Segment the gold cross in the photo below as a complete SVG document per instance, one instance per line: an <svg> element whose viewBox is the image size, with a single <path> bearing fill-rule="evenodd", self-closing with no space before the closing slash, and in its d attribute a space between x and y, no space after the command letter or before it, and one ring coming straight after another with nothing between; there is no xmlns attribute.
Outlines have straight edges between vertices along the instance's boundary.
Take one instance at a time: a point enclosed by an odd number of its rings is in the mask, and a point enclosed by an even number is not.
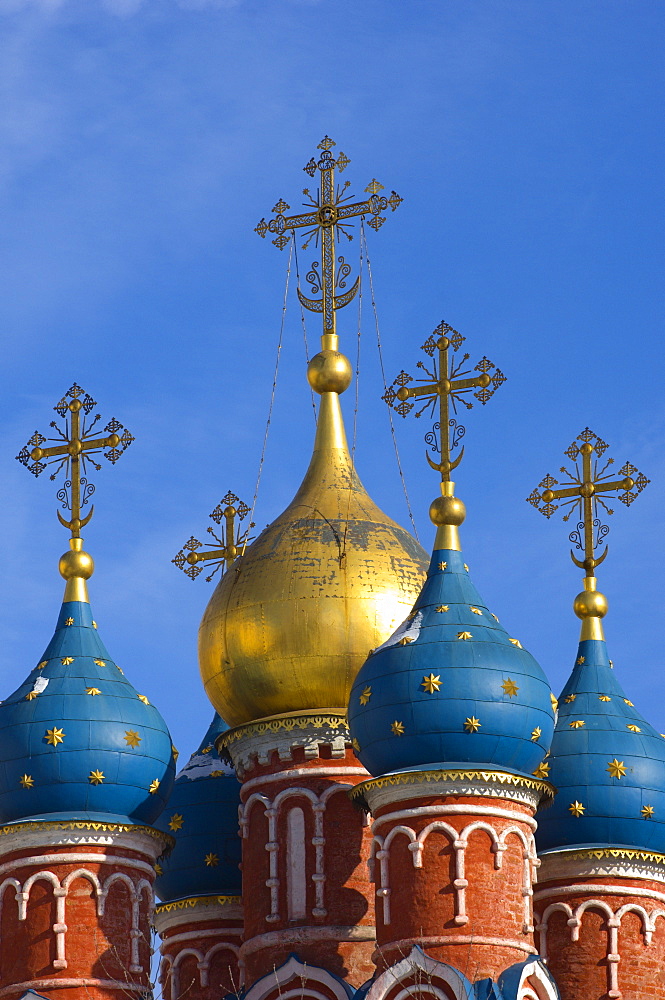
<svg viewBox="0 0 665 1000"><path fill-rule="evenodd" d="M342 151L334 158L331 148L337 144L326 135L317 148L322 151L319 159L312 158L303 170L313 179L318 169L320 176L320 183L314 196L308 187L302 190L306 198L304 213L288 216L284 214L291 207L281 198L273 208L275 217L268 222L263 217L254 230L264 239L268 232L276 234L272 243L282 250L299 229L304 229L306 238L301 248L306 249L312 240L321 248L321 262L314 262L306 277L314 293L321 292L321 299L306 298L298 288L299 301L309 310L323 314L323 336L336 335L336 311L350 303L358 291L359 277L351 288L344 291L351 268L342 256L336 257L336 246L342 233L351 241L348 219L371 215L368 225L377 231L386 220L382 213L390 206L393 212L403 200L393 190L389 198L379 195L384 187L373 179L364 191L370 196L366 200L349 204L351 196L344 194L351 185L347 180L341 188L335 181L335 170L342 172L351 161ZM325 341L322 347L336 349L329 342Z"/></svg>
<svg viewBox="0 0 665 1000"><path fill-rule="evenodd" d="M560 507L568 508L562 519L567 522L573 513L577 513L578 521L576 529L570 533L569 538L576 548L584 552L584 560L577 559L571 549L571 558L578 567L584 569L587 577L594 577L595 568L602 563L608 552L607 544L601 557L596 558L595 552L609 532L609 527L601 522L598 512L598 504L609 516L615 512L607 504L608 494L612 494L628 507L651 481L628 462L619 470L620 479L612 479L608 470L615 460L609 457L601 468L600 459L609 446L587 427L564 452L574 465L574 472L562 466L560 472L567 478L563 484L548 474L526 500L549 519ZM563 500L562 504L554 504L554 500Z"/></svg>
<svg viewBox="0 0 665 1000"><path fill-rule="evenodd" d="M433 360L431 370L421 361L417 365L429 378L417 380L424 383L410 388L413 378L403 370L382 398L404 418L416 405L408 400L422 397L425 403L415 416L420 417L427 409L433 416L437 399L439 404L439 419L425 436L425 443L442 457L437 463L427 454L429 465L441 473L442 482L450 482L450 474L461 462L464 452L464 445L455 459L451 461L451 452L458 448L466 428L450 415L450 408L456 415L458 403L470 410L474 404L465 397L473 389L478 389L472 394L484 406L499 386L506 381L506 376L485 357L472 370L481 373L475 377L465 365L471 356L466 352L458 362L454 356L466 338L442 320L421 349Z"/></svg>
<svg viewBox="0 0 665 1000"><path fill-rule="evenodd" d="M103 467L91 457L96 454L101 454L114 465L135 438L113 417L104 429L105 436L92 438L92 430L101 418L97 413L88 421L91 412L96 405L96 401L79 386L75 382L53 409L64 419L64 430L53 420L50 425L59 436L47 439L38 432L32 436L16 457L34 476L39 476L46 466L56 463L57 467L49 479L54 480L64 468L66 477L64 485L56 494L63 508L70 510L71 517L68 521L57 511L58 518L63 526L70 530L73 538L78 538L83 527L88 524L94 512L94 504L85 518L81 519L81 509L95 492L95 487L87 478L86 462L90 462L98 472ZM42 448L47 440L60 441L58 445Z"/></svg>
<svg viewBox="0 0 665 1000"><path fill-rule="evenodd" d="M192 536L185 544L172 561L181 570L193 580L203 571L202 563L209 562L218 564L206 579L209 583L222 564L228 568L235 560L247 543L249 532L255 523L250 523L244 533L236 534L236 518L242 521L250 511L249 507L234 494L230 490L209 516L218 525L224 524L219 530L219 536L211 526L206 529L218 545L201 552L196 551L204 545L210 546L214 543L202 543Z"/></svg>

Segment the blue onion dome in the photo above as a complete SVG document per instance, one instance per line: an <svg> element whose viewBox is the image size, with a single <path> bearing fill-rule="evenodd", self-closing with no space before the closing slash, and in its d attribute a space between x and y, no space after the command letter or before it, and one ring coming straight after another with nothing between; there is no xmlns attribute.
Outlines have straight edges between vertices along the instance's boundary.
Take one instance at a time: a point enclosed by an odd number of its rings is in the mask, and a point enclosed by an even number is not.
<svg viewBox="0 0 665 1000"><path fill-rule="evenodd" d="M216 713L200 745L178 775L167 807L156 825L175 838L175 848L160 861L155 887L158 896L164 902L193 897L214 895L237 896L241 895L241 843L238 830L238 810L240 803L240 786L233 768L218 759L215 747L216 738L229 728Z"/></svg>
<svg viewBox="0 0 665 1000"><path fill-rule="evenodd" d="M170 735L162 717L146 696L137 692L108 653L97 630L88 598L86 580L94 569L91 557L82 550L81 538L73 538L70 551L60 560L60 571L68 581L55 632L44 653L20 686L0 706L0 822L76 819L150 825L162 811L173 786L175 766Z"/></svg>
<svg viewBox="0 0 665 1000"><path fill-rule="evenodd" d="M586 617L572 674L562 692L551 751L549 778L558 790L554 803L539 819L537 845L540 852L569 847L625 847L665 854L665 739L638 713L617 679L603 636L600 618L606 609L604 597L595 590L595 579L584 581L589 590L576 599L576 611L584 610L581 599L593 594L597 614Z"/></svg>
<svg viewBox="0 0 665 1000"><path fill-rule="evenodd" d="M430 515L439 528L425 584L410 614L389 639L371 653L355 679L349 703L349 723L356 754L374 777L403 769L433 769L460 765L504 769L528 776L544 777L541 765L549 749L554 723L552 696L546 677L535 659L501 623L479 595L470 578L460 547L457 526L464 518L464 505L452 495L453 483L442 484L450 492L432 505Z"/></svg>

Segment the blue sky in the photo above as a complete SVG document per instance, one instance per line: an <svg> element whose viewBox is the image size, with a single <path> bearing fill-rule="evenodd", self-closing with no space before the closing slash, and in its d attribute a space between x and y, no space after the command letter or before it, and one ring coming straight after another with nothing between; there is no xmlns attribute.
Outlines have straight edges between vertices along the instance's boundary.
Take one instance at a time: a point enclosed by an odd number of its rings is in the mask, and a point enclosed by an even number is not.
<svg viewBox="0 0 665 1000"><path fill-rule="evenodd" d="M619 464L629 459L653 481L632 508L611 518L610 554L598 577L611 605L605 628L613 660L631 698L665 732L665 680L661 666L664 551L661 526L665 469L663 454L663 121L665 8L659 0L493 0L239 0L0 0L0 325L4 346L0 488L4 512L0 689L9 694L38 660L55 623L62 588L56 565L67 536L56 520L55 488L44 475L37 482L13 458L35 428L47 429L55 401L76 380L137 437L120 463L97 474L96 514L84 538L98 565L90 593L102 636L128 677L161 708L182 751L191 751L210 720L196 665L196 632L211 589L178 573L169 560L190 535L204 533L209 512L229 488L251 502L270 397L287 258L252 231L281 196L294 206L306 179L301 170L326 132L353 161L345 174L358 196L373 176L405 200L379 233L368 237L387 374L414 370L420 346L442 318L464 333L473 358L487 355L509 378L489 404L468 414L465 458L456 483L469 513L462 538L474 581L498 616L536 657L560 690L575 658L578 624L570 608L582 578L569 560L566 524L544 519L523 501L548 470L555 474L571 441L587 425L608 441ZM260 528L288 504L307 466L313 431L300 316L292 282L274 413L255 518ZM384 408L370 297L363 291L357 466L373 498L403 525L408 521ZM427 509L438 483L424 461L421 422L397 419L398 443L422 542L432 544ZM341 346L354 357L358 312L353 304L340 317ZM308 342L318 343L317 317L307 317ZM343 400L350 429L354 403L351 389ZM358 242L346 254L357 272Z"/></svg>

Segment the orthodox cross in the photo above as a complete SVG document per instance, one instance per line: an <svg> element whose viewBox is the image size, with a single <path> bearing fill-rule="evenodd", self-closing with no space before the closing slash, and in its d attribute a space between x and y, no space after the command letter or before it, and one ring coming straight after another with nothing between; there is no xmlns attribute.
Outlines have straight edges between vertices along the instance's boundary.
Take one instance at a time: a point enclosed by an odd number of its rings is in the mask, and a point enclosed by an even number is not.
<svg viewBox="0 0 665 1000"><path fill-rule="evenodd" d="M299 301L309 310L323 314L323 336L336 335L336 311L350 303L358 291L359 279L345 292L346 280L352 271L343 256L336 257L336 246L342 233L351 241L348 219L371 215L368 225L377 231L386 220L382 213L390 206L393 212L403 200L393 190L389 198L379 195L384 186L373 179L364 191L370 196L366 200L348 204L352 195L344 194L351 185L347 180L342 187L335 182L335 170L342 172L351 161L342 151L334 158L331 149L336 143L326 135L317 148L322 151L319 159L312 158L303 170L313 179L318 169L321 181L314 196L308 187L303 189L305 212L289 216L284 214L291 207L281 198L273 208L276 217L267 222L263 217L254 230L264 239L268 232L276 234L273 242L281 251L298 230L304 229L305 241L301 248L306 249L314 238L321 251L321 262L314 262L306 277L314 293L321 292L321 299L306 298L298 288ZM326 340L322 347L334 349L337 345Z"/></svg>
<svg viewBox="0 0 665 1000"><path fill-rule="evenodd" d="M46 438L37 431L15 457L37 477L49 465L58 465L49 478L54 481L64 468L65 482L56 495L63 508L70 511L71 516L68 521L57 511L59 522L70 531L72 538L79 538L81 529L88 524L94 512L94 504L86 516L81 519L81 511L95 491L95 486L88 480L86 466L89 461L98 472L102 467L92 456L101 454L114 465L135 438L113 417L104 429L104 436L93 437L93 429L102 417L97 413L90 419L90 413L98 403L75 382L54 408L64 423L64 430L53 420L50 425L56 432L56 437ZM41 447L48 441L60 442L54 446Z"/></svg>
<svg viewBox="0 0 665 1000"><path fill-rule="evenodd" d="M549 519L561 506L567 510L562 519L567 522L574 512L579 519L575 530L570 533L569 540L575 544L575 548L584 552L584 560L578 560L571 549L571 558L579 568L584 569L587 577L594 577L595 568L602 563L608 552L607 544L601 557L596 558L595 553L609 532L609 528L598 515L598 504L609 515L615 513L606 502L612 494L628 507L651 481L628 462L619 470L620 479L613 479L609 470L615 460L609 457L601 468L601 458L609 446L587 427L564 453L574 465L574 472L562 466L560 472L567 478L562 483L548 474L526 500ZM556 500L564 501L555 505Z"/></svg>
<svg viewBox="0 0 665 1000"><path fill-rule="evenodd" d="M451 473L461 462L464 452L464 446L453 461L450 454L458 448L465 433L465 427L450 415L451 407L456 416L458 404L471 410L473 403L465 397L474 389L478 390L472 394L484 406L499 386L506 381L506 376L485 357L472 370L481 374L475 376L466 364L471 356L466 352L458 362L454 356L466 338L442 320L421 349L432 359L430 370L422 361L416 365L425 372L427 379L417 379L423 384L410 386L414 379L403 370L382 398L404 418L415 405L410 399L422 398L425 402L415 417L420 417L427 409L432 416L438 400L439 419L425 436L425 443L441 456L438 463L427 454L427 459L431 467L440 472L442 482L449 482Z"/></svg>
<svg viewBox="0 0 665 1000"><path fill-rule="evenodd" d="M238 556L240 548L245 546L248 540L249 530L255 526L252 522L242 534L237 533L236 518L241 522L250 511L249 507L234 494L230 490L209 516L219 527L219 536L210 525L207 530L214 540L217 547L211 542L202 543L193 536L188 540L172 561L180 569L193 580L203 571L202 563L209 562L216 566L205 581L210 582L220 566L225 564L227 569ZM211 546L202 552L196 551L205 545Z"/></svg>

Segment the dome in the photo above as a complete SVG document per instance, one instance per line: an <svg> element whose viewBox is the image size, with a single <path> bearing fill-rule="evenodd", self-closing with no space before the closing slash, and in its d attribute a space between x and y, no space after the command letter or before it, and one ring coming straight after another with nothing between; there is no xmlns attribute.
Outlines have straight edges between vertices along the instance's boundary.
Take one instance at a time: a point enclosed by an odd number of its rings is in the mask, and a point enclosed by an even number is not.
<svg viewBox="0 0 665 1000"><path fill-rule="evenodd" d="M167 807L156 825L175 839L175 848L161 860L155 885L156 893L163 902L199 896L221 895L241 896L241 876L239 866L241 858L241 843L238 831L239 783L233 768L220 762L215 751L215 742L220 733L228 728L216 714L200 745L178 775Z"/></svg>
<svg viewBox="0 0 665 1000"><path fill-rule="evenodd" d="M144 695L138 694L109 655L99 635L88 600L69 600L66 592L54 634L40 660L17 690L0 705L0 822L34 819L58 820L75 819L152 824L164 807L173 783L175 770L170 735L160 714ZM84 579L73 582L80 584L79 595L85 591Z"/></svg>
<svg viewBox="0 0 665 1000"><path fill-rule="evenodd" d="M422 585L428 557L413 538L375 506L356 475L348 450L337 391L322 391L320 380L313 386L322 393L313 457L301 486L288 508L262 532L221 579L205 611L199 634L199 661L206 692L216 710L232 727L261 718L312 709L345 708L353 680L369 650L384 641L410 608Z"/></svg>
<svg viewBox="0 0 665 1000"><path fill-rule="evenodd" d="M536 838L539 852L574 846L628 847L665 854L665 739L635 710L616 677L603 638L581 640L572 674L561 695L558 717L551 748L549 778L558 790L553 805L540 815Z"/></svg>
<svg viewBox="0 0 665 1000"><path fill-rule="evenodd" d="M472 583L460 550L439 547L437 538L426 581L410 615L389 638L370 655L355 680L349 704L349 725L358 757L372 775L377 776L405 769L429 769L459 765L498 768L543 778L540 766L550 746L554 723L550 687L538 663L504 627L485 604Z"/></svg>

